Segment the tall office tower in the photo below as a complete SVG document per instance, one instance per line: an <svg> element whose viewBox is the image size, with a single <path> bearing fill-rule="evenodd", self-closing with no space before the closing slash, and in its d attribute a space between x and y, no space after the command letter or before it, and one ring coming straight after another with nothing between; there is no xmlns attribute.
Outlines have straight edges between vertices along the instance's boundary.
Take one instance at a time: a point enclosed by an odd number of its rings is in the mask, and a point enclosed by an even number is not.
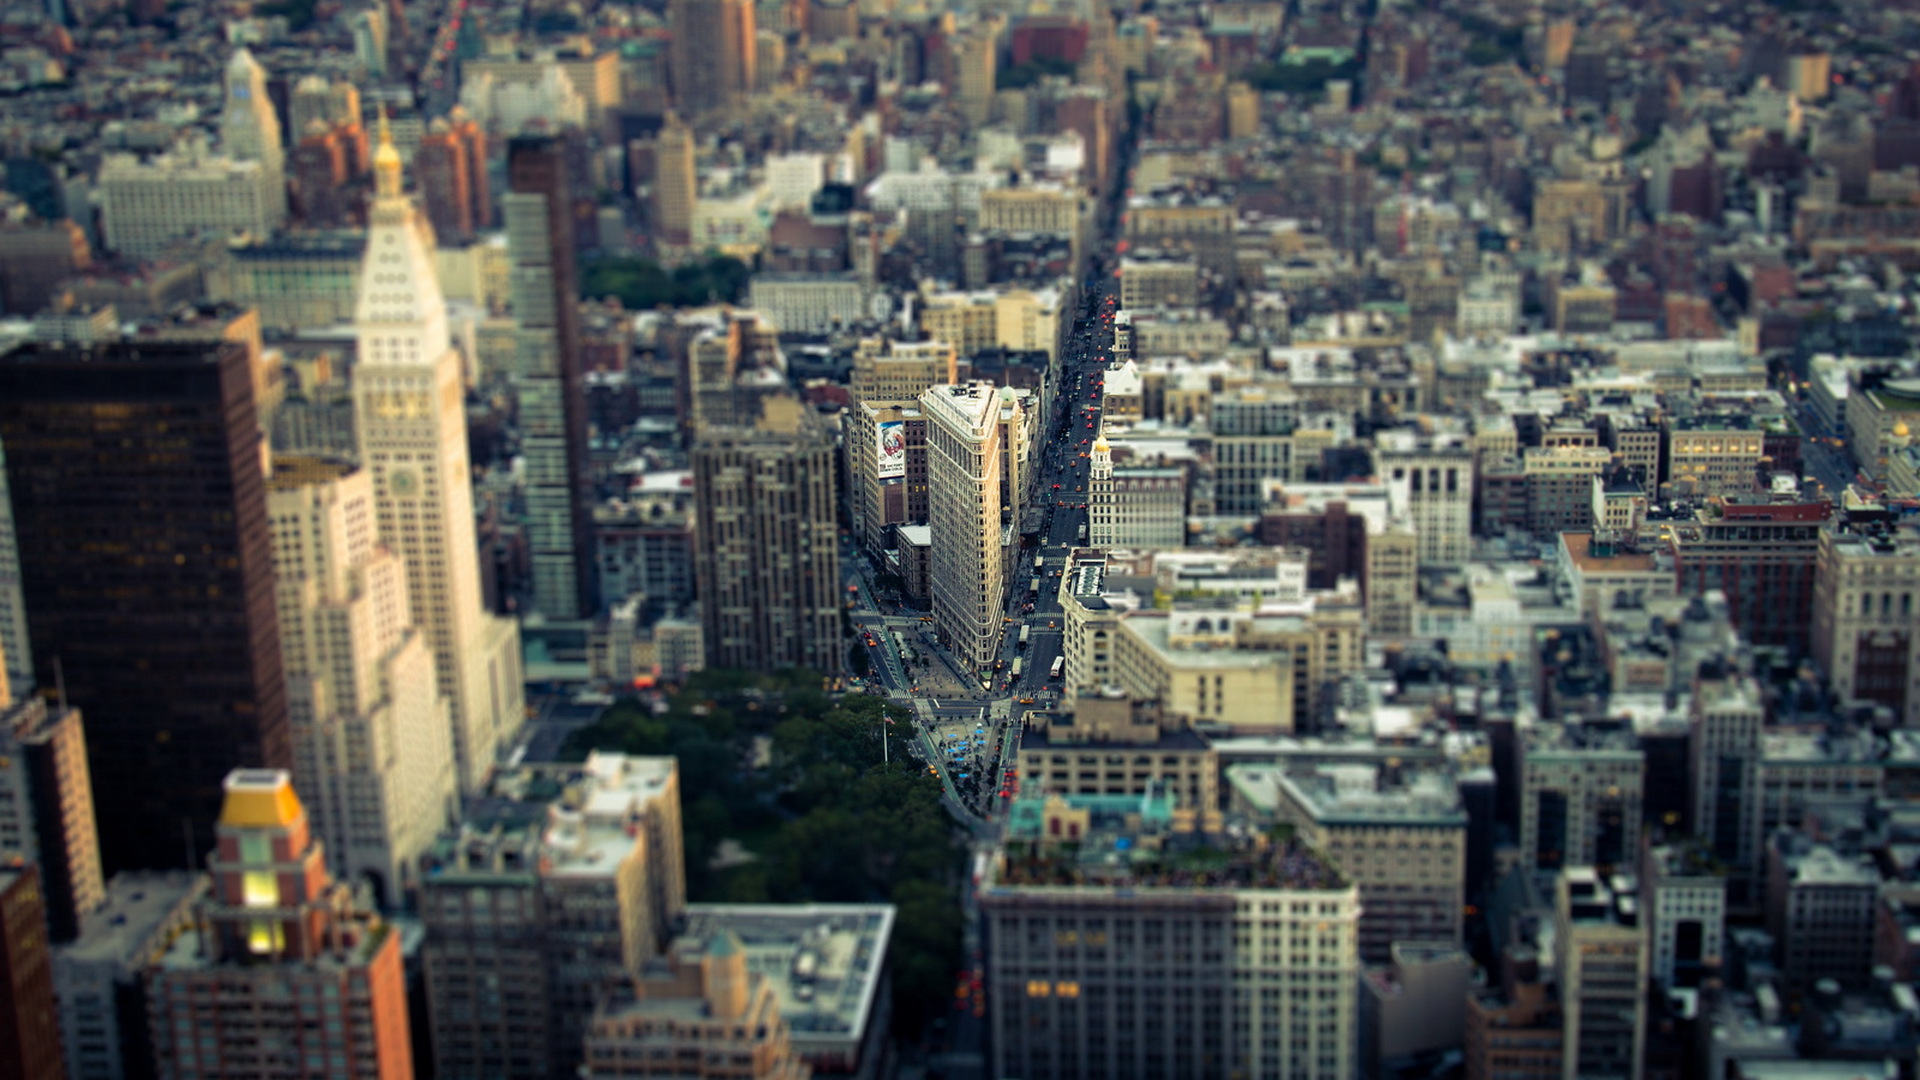
<svg viewBox="0 0 1920 1080"><path fill-rule="evenodd" d="M1053 797L991 859L981 900L988 950L986 961L994 1077L1284 1076L1304 1080L1349 1080L1355 1072L1358 893L1334 867L1297 841L1230 837L1189 817L1179 823L1166 796L1117 800L1098 796ZM1204 880L1182 868L1203 850L1211 860ZM1110 862L1106 853L1128 849L1154 854Z"/></svg>
<svg viewBox="0 0 1920 1080"><path fill-rule="evenodd" d="M323 458L276 456L267 500L274 531L274 562L286 673L296 789L307 792L315 833L324 840L331 870L344 879L371 884L377 903L399 905L423 855L451 817L456 797L448 706L437 690L431 648L412 618L401 558L377 541L372 476L364 470Z"/></svg>
<svg viewBox="0 0 1920 1080"><path fill-rule="evenodd" d="M661 954L686 907L677 763L671 758L592 753L586 762L558 769L537 765L504 777L457 832L448 833L429 858L423 886L424 953L435 1065L440 1076L528 1080L574 1077L597 1002L605 991L635 976L646 961Z"/></svg>
<svg viewBox="0 0 1920 1080"><path fill-rule="evenodd" d="M1620 874L1605 880L1590 866L1567 866L1555 879L1555 948L1562 1017L1562 1063L1566 1080L1638 1080L1643 1076L1649 951L1632 874Z"/></svg>
<svg viewBox="0 0 1920 1080"><path fill-rule="evenodd" d="M1420 569L1458 567L1471 559L1474 468L1472 451L1463 445L1436 445L1422 442L1403 432L1382 433L1376 467L1382 481L1388 486L1392 509L1411 518L1417 540L1417 561Z"/></svg>
<svg viewBox="0 0 1920 1080"><path fill-rule="evenodd" d="M0 1075L15 1080L61 1080L65 1079L52 974L52 956L47 934L42 891L36 867L29 865L0 869Z"/></svg>
<svg viewBox="0 0 1920 1080"><path fill-rule="evenodd" d="M464 107L455 105L446 116L452 134L462 145L468 172L467 184L473 217L473 226L477 229L489 228L495 223L488 174L488 144L486 132L468 113Z"/></svg>
<svg viewBox="0 0 1920 1080"><path fill-rule="evenodd" d="M737 104L752 88L756 39L753 4L748 0L672 0L668 11L672 35L670 61L676 109L691 118Z"/></svg>
<svg viewBox="0 0 1920 1080"><path fill-rule="evenodd" d="M1843 700L1865 699L1893 709L1898 727L1920 727L1920 615L1914 604L1920 596L1920 526L1888 522L1882 513L1875 523L1856 522L1851 513L1836 527L1821 533L1814 590L1813 656L1832 680L1834 692Z"/></svg>
<svg viewBox="0 0 1920 1080"><path fill-rule="evenodd" d="M1177 467L1134 466L1115 469L1110 446L1101 434L1093 444L1088 486L1089 544L1096 547L1123 547L1149 550L1184 546L1186 539L1187 484L1185 471Z"/></svg>
<svg viewBox="0 0 1920 1080"><path fill-rule="evenodd" d="M456 134L445 116L432 121L415 154L414 165L422 198L437 241L444 243L463 243L472 240L474 232L473 208L470 184L471 170L466 159L466 141Z"/></svg>
<svg viewBox="0 0 1920 1080"><path fill-rule="evenodd" d="M1759 773L1762 755L1761 736L1766 714L1759 687L1753 677L1717 664L1701 670L1695 677L1690 700L1691 831L1719 862L1730 868L1729 901L1744 906L1759 899L1755 889L1762 866Z"/></svg>
<svg viewBox="0 0 1920 1080"><path fill-rule="evenodd" d="M468 795L482 789L501 745L513 739L525 718L518 625L487 613L482 605L460 357L451 346L446 312L426 234L413 205L402 191L401 163L383 119L375 159L376 188L356 310L355 414L361 466L372 471L379 536L405 563L410 611L431 645L441 696L448 701L459 790Z"/></svg>
<svg viewBox="0 0 1920 1080"><path fill-rule="evenodd" d="M178 945L148 976L148 1007L155 1062L161 1077L236 1080L295 1074L339 1080L411 1080L412 1066L407 1000L399 934L355 901L351 886L333 880L288 772L242 768L229 775L209 867L213 888L199 905L195 943Z"/></svg>
<svg viewBox="0 0 1920 1080"><path fill-rule="evenodd" d="M298 219L310 229L330 229L344 227L352 215L348 200L354 195L346 188L350 177L345 140L341 134L316 120L301 134L292 154L291 179L297 195Z"/></svg>
<svg viewBox="0 0 1920 1080"><path fill-rule="evenodd" d="M955 80L950 92L962 115L970 125L978 127L991 121L997 74L997 39L992 33L977 31L960 37L952 43Z"/></svg>
<svg viewBox="0 0 1920 1080"><path fill-rule="evenodd" d="M237 161L258 161L271 178L270 209L278 218L285 215L285 162L281 127L266 87L266 75L249 50L243 47L233 53L225 72L225 99L220 121L221 149L225 155Z"/></svg>
<svg viewBox="0 0 1920 1080"><path fill-rule="evenodd" d="M678 114L670 112L656 140L655 165L651 209L653 230L659 243L672 246L685 246L691 242L691 223L698 192L696 169L696 145L692 132L681 120Z"/></svg>
<svg viewBox="0 0 1920 1080"><path fill-rule="evenodd" d="M85 712L92 784L113 794L97 806L106 869L185 866L209 842L225 773L240 764L291 762L254 378L244 343L204 340L24 346L0 358L0 439L5 441L31 640L40 686L63 686L65 698Z"/></svg>
<svg viewBox="0 0 1920 1080"><path fill-rule="evenodd" d="M963 384L934 386L920 396L921 411L926 419L929 524L931 528L930 574L936 630L956 657L976 670L989 669L998 655L1003 629L1000 611L1006 590L1001 503L1000 393L992 382L975 381Z"/></svg>
<svg viewBox="0 0 1920 1080"><path fill-rule="evenodd" d="M83 721L78 709L53 705L37 697L28 697L9 707L0 702L0 865L34 864L39 867L49 932L56 943L77 938L83 919L100 906L105 893Z"/></svg>
<svg viewBox="0 0 1920 1080"><path fill-rule="evenodd" d="M389 30L388 20L385 12L376 8L368 8L352 14L349 19L350 32L353 40L355 62L365 77L377 80L387 75Z"/></svg>
<svg viewBox="0 0 1920 1080"><path fill-rule="evenodd" d="M34 689L32 657L22 591L16 531L8 483L4 442L0 439L0 679L8 685L13 696L24 696Z"/></svg>
<svg viewBox="0 0 1920 1080"><path fill-rule="evenodd" d="M582 386L572 203L562 142L546 135L511 139L508 152L509 193L503 198L511 268L512 308L518 329L517 393L527 475L526 514L533 569L533 610L557 621L592 617L597 607L592 550L593 494L584 390Z"/></svg>
<svg viewBox="0 0 1920 1080"><path fill-rule="evenodd" d="M791 665L836 673L844 661L841 625L836 487L837 455L831 438L812 411L793 398L766 398L760 423L754 427L720 426L701 431L692 453L697 519L695 569L708 665L767 671Z"/></svg>
<svg viewBox="0 0 1920 1080"><path fill-rule="evenodd" d="M1642 820L1644 757L1630 733L1586 726L1543 723L1526 730L1520 750L1521 834L1521 865L1540 871L1579 865L1630 866Z"/></svg>

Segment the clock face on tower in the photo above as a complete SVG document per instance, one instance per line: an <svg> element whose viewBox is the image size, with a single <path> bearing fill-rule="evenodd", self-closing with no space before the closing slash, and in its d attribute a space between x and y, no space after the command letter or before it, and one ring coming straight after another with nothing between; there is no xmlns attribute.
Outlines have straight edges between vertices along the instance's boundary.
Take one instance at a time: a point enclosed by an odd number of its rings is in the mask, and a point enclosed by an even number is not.
<svg viewBox="0 0 1920 1080"><path fill-rule="evenodd" d="M416 493L418 486L417 479L413 471L409 469L396 469L389 473L389 485L392 494L397 497L411 497Z"/></svg>

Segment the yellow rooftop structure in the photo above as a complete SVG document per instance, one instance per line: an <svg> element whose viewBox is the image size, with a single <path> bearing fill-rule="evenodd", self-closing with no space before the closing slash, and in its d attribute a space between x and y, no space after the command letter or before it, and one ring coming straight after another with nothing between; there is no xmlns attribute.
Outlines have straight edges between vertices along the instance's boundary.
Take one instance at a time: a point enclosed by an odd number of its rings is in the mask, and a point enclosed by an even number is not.
<svg viewBox="0 0 1920 1080"><path fill-rule="evenodd" d="M304 809L293 787L290 774L285 770L237 769L228 774L223 783L225 794L219 821L220 826L243 828L283 828L291 826L304 815Z"/></svg>

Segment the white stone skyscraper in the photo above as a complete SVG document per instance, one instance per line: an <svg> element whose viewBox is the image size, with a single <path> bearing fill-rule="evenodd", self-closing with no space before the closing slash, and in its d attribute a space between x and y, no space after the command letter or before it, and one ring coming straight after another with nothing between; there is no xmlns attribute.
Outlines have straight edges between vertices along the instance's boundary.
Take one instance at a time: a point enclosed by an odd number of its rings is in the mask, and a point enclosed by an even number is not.
<svg viewBox="0 0 1920 1080"><path fill-rule="evenodd" d="M411 615L403 560L377 538L372 474L335 459L281 455L268 482L268 502L297 791L303 792L332 868L339 877L371 882L382 905L398 904L419 860L451 818L456 802L449 706L436 685L432 650Z"/></svg>
<svg viewBox="0 0 1920 1080"><path fill-rule="evenodd" d="M280 123L267 91L265 71L244 46L231 56L225 74L225 95L220 124L222 154L237 161L258 161L271 177L270 211L276 222L284 219L286 209L285 154Z"/></svg>
<svg viewBox="0 0 1920 1080"><path fill-rule="evenodd" d="M451 345L445 304L436 276L428 227L402 189L401 162L382 116L374 167L376 185L356 309L357 361L353 380L356 428L362 465L373 475L379 536L404 559L413 620L428 633L442 696L448 699L458 784L464 795L481 790L493 766L497 749L516 735L525 716L518 626L483 609L476 543L461 361Z"/></svg>
<svg viewBox="0 0 1920 1080"><path fill-rule="evenodd" d="M926 422L933 613L936 629L957 659L978 671L989 669L997 656L1003 631L1001 608L1005 597L1004 539L1007 528L1002 515L1000 393L992 382L975 381L963 384L934 386L921 394L920 403Z"/></svg>

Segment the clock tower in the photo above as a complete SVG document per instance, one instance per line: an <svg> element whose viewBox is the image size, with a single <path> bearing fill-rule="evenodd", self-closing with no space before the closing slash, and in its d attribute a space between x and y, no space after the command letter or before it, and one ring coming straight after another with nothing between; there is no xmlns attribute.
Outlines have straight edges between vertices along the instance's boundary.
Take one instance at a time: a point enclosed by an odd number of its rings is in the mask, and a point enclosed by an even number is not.
<svg viewBox="0 0 1920 1080"><path fill-rule="evenodd" d="M382 540L403 557L413 620L427 632L441 693L449 701L458 780L463 795L483 789L500 748L515 736L525 715L518 625L487 612L482 605L461 361L451 345L444 300L437 281L430 228L402 189L402 165L382 114L373 166L376 185L356 307L355 425L361 461L374 480L377 527Z"/></svg>

